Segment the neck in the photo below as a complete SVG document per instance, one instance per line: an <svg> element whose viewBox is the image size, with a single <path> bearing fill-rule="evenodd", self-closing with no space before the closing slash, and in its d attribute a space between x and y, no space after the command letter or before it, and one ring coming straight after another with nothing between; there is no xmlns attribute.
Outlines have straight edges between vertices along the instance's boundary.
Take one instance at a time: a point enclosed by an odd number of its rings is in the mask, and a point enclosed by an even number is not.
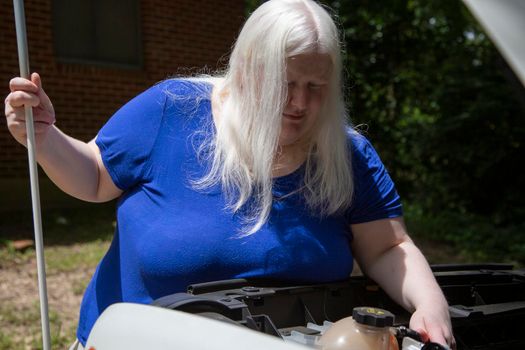
<svg viewBox="0 0 525 350"><path fill-rule="evenodd" d="M305 161L307 156L307 150L304 145L291 145L287 146L279 146L278 150L274 158L272 169L272 177L279 177L287 175L293 172L299 168Z"/></svg>

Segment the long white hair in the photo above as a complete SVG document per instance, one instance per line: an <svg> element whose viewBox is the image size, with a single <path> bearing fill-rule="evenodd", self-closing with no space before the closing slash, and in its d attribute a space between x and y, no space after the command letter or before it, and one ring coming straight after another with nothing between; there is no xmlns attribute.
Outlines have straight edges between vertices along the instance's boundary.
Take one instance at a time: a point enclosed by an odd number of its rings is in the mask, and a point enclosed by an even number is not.
<svg viewBox="0 0 525 350"><path fill-rule="evenodd" d="M341 51L337 29L331 17L323 7L311 0L270 0L259 6L247 20L241 31L231 54L227 71L220 86L216 86L217 96L225 96L221 104L220 117L216 124L216 132L209 140L207 146L211 151L209 172L202 178L194 182L194 186L203 189L220 184L228 202L228 209L242 216L246 221L242 234L248 235L258 231L268 219L272 206L272 169L277 151L283 112L287 99L286 58L300 54L311 53L329 54L333 66L326 100L320 111L321 126L310 142L306 160L304 183L299 191L304 194L309 211L321 217L342 212L350 205L353 192L353 184L346 130L347 117L342 96Z"/></svg>

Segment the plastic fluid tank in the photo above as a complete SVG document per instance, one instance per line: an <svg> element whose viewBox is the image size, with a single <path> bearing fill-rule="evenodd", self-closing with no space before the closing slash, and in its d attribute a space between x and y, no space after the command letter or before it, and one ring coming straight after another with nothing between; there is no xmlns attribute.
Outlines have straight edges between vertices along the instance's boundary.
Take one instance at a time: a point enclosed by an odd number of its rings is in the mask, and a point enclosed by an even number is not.
<svg viewBox="0 0 525 350"><path fill-rule="evenodd" d="M370 307L359 307L353 309L352 317L348 317L335 322L323 335L319 340L322 350L398 350L397 342L394 336L389 330L394 321L394 315L386 310Z"/></svg>

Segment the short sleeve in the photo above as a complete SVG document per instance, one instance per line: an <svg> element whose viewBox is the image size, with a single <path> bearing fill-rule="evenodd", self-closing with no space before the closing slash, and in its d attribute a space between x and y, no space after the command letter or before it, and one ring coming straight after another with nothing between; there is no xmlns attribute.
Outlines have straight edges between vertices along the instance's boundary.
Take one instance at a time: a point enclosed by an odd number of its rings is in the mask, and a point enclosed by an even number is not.
<svg viewBox="0 0 525 350"><path fill-rule="evenodd" d="M354 131L350 133L351 142L352 166L354 178L354 194L352 204L347 214L350 224L357 224L381 219L398 217L403 215L401 201L394 184L379 156L369 141L363 136Z"/></svg>
<svg viewBox="0 0 525 350"><path fill-rule="evenodd" d="M116 186L123 190L127 190L143 180L148 170L151 151L155 143L161 122L167 96L165 92L165 83L161 83L150 88L130 101L117 111L101 129L96 138L96 143L100 150L104 164Z"/></svg>

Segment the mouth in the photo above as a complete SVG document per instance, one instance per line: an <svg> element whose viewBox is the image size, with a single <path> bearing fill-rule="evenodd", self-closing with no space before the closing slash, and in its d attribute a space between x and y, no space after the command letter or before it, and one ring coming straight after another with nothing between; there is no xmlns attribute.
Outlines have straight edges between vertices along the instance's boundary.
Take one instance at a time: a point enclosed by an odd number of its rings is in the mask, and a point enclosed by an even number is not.
<svg viewBox="0 0 525 350"><path fill-rule="evenodd" d="M287 119L293 121L299 121L303 119L304 118L304 114L295 114L283 113L283 116Z"/></svg>

